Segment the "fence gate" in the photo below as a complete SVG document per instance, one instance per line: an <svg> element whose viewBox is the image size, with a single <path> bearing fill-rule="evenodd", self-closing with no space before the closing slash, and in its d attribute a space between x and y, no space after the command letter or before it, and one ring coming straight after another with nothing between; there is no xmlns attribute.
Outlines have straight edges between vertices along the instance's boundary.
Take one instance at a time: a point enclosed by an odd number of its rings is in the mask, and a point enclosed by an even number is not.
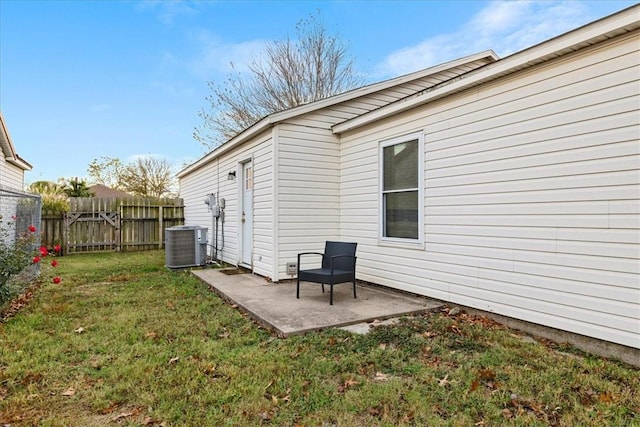
<svg viewBox="0 0 640 427"><path fill-rule="evenodd" d="M43 242L48 248L60 242L58 236L62 232L62 241L65 254L104 251L134 251L164 248L164 228L184 224L184 209L182 199L156 199L131 197L133 198L70 198L70 211L58 216L50 213L43 217Z"/></svg>
<svg viewBox="0 0 640 427"><path fill-rule="evenodd" d="M71 212L65 213L65 231L66 253L71 253L101 251L117 251L120 247L120 222L118 212L102 211L98 212Z"/></svg>

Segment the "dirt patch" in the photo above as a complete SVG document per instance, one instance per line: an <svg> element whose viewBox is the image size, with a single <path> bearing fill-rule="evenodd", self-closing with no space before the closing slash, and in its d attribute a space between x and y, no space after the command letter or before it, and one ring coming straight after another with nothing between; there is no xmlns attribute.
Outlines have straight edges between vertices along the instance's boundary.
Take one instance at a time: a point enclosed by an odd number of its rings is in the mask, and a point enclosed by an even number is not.
<svg viewBox="0 0 640 427"><path fill-rule="evenodd" d="M245 274L249 274L252 272L249 270L244 268L238 267L239 268L222 269L218 270L222 273L229 275Z"/></svg>

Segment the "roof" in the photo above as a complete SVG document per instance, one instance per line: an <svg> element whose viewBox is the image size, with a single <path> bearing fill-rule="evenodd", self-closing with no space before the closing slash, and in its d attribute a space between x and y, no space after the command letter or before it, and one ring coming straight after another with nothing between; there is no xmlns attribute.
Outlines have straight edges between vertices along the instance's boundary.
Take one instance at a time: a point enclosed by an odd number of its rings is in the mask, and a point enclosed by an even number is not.
<svg viewBox="0 0 640 427"><path fill-rule="evenodd" d="M279 112L272 113L234 137L179 172L176 176L181 177L200 167L240 144L245 142L277 124L293 118L378 92L438 73L480 60L484 60L488 62L494 62L498 60L497 56L491 49L453 60L411 73L380 82L358 88L320 100Z"/></svg>
<svg viewBox="0 0 640 427"><path fill-rule="evenodd" d="M94 193L94 197L99 198L127 197L131 197L130 194L123 191L111 188L102 184L96 184L89 187L90 191Z"/></svg>
<svg viewBox="0 0 640 427"><path fill-rule="evenodd" d="M3 116L0 110L0 149L2 154L7 162L12 164L18 167L24 171L29 171L32 169L32 165L25 160L20 157L16 152Z"/></svg>
<svg viewBox="0 0 640 427"><path fill-rule="evenodd" d="M464 90L477 86L535 65L573 52L640 28L640 4L628 8L516 53L480 68L416 94L409 96L367 113L333 126L334 133L340 134L397 114Z"/></svg>

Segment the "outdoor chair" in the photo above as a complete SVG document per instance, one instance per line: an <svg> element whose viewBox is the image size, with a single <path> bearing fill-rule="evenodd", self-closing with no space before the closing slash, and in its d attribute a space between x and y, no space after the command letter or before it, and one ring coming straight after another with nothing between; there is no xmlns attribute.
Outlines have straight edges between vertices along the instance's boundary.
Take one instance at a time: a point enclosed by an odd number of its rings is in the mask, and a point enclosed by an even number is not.
<svg viewBox="0 0 640 427"><path fill-rule="evenodd" d="M330 305L333 305L333 285L341 283L352 282L353 286L353 295L356 299L356 281L355 277L356 255L355 257L357 243L326 241L324 253L312 252L299 253L297 260L297 292L296 297L300 299L300 281L312 282L321 284L323 294L325 284L330 285ZM301 270L301 256L318 255L322 257L321 268Z"/></svg>

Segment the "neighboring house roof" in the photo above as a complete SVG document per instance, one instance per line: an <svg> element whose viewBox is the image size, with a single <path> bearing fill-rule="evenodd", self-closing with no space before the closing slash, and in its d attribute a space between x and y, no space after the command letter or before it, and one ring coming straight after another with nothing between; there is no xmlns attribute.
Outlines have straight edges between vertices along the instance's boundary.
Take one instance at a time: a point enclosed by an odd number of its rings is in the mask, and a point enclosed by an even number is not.
<svg viewBox="0 0 640 427"><path fill-rule="evenodd" d="M238 145L243 143L277 124L289 119L293 118L385 90L432 75L440 73L447 73L451 76L457 76L478 67L478 64L485 64L497 61L498 57L492 50L482 52L460 58L408 74L355 89L320 100L269 115L218 147L181 171L177 175L181 177L198 168ZM475 66L469 67L475 62Z"/></svg>
<svg viewBox="0 0 640 427"><path fill-rule="evenodd" d="M7 162L12 164L20 168L24 171L29 171L32 169L32 165L25 160L20 157L16 152L3 116L0 110L0 149L3 156Z"/></svg>
<svg viewBox="0 0 640 427"><path fill-rule="evenodd" d="M472 88L496 79L530 67L548 60L562 56L583 48L640 28L640 5L636 5L629 8L523 50L459 77L435 86L367 113L333 126L334 133L339 134L397 114L458 92Z"/></svg>
<svg viewBox="0 0 640 427"><path fill-rule="evenodd" d="M94 192L94 197L101 198L126 197L132 197L129 193L119 190L108 187L102 184L96 184L89 187L90 191Z"/></svg>

